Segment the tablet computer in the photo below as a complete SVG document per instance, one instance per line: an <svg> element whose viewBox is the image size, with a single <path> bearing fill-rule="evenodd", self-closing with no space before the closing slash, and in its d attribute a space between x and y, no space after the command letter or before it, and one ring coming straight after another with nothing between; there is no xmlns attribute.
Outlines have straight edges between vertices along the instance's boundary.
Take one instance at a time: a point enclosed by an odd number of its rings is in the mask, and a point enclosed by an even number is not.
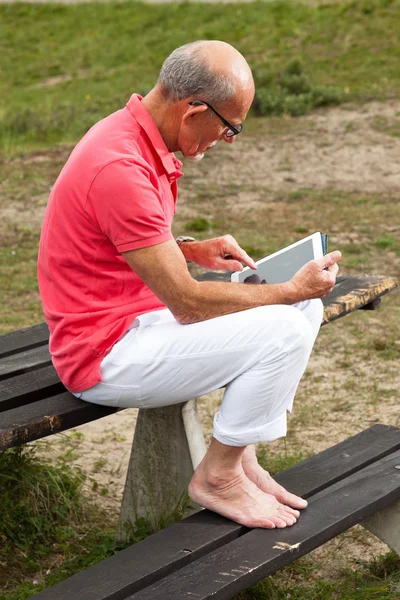
<svg viewBox="0 0 400 600"><path fill-rule="evenodd" d="M316 232L311 235L288 246L256 262L257 270L246 267L243 270L232 273L231 278L231 282L252 283L282 283L290 280L301 267L311 260L322 257L326 253L325 240L320 232Z"/></svg>

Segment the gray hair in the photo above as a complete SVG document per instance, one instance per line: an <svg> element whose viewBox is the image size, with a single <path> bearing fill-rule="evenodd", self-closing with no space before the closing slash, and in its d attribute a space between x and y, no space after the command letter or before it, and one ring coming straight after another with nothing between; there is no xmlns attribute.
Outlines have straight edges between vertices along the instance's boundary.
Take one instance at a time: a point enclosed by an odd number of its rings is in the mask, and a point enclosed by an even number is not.
<svg viewBox="0 0 400 600"><path fill-rule="evenodd" d="M232 98L236 92L236 84L234 80L220 73L211 71L201 51L202 41L197 41L182 46L173 51L164 62L161 69L158 81L167 100L177 101L192 97L215 104L223 103Z"/></svg>

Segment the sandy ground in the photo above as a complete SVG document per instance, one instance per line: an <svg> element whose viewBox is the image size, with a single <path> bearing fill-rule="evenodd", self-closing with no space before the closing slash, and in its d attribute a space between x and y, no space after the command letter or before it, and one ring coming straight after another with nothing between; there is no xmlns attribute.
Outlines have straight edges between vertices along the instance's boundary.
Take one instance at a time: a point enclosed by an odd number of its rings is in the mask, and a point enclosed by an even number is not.
<svg viewBox="0 0 400 600"><path fill-rule="evenodd" d="M299 119L289 119L274 132L273 123L269 125L268 137L258 136L257 142L244 140L229 148L224 145L215 155L216 160L208 162L210 181L216 176L221 184L228 183L234 176L236 183L258 182L270 190L308 188L395 193L400 191L400 137L387 135L386 128L398 125L400 112L400 101L391 101L384 103L371 103L361 108L350 105L314 113ZM386 374L379 371L354 352L356 341L349 340L350 367L345 370L331 360L330 350L325 348L327 343L338 344L343 326L340 321L323 329L309 364L308 375L301 383L296 402L296 414L290 419L291 445L305 452L317 452L376 422L400 425L397 407L400 376L397 368L391 364L391 389L385 390ZM137 414L136 409L130 409L38 443L42 453L62 457L81 468L88 477L87 491L91 498L116 514L120 504ZM335 568L355 564L360 554L364 558L386 551L386 547L359 527L342 536L316 552L322 571L331 576L333 567L328 558L335 554ZM207 440L212 433L212 418L223 392L217 391L198 400L199 411ZM363 393L353 394L352 389L370 389L374 386L385 394L385 402L366 402ZM181 210L189 215L193 185L185 189L184 179L181 190ZM358 316L357 327L376 328L377 334L383 325L380 319L372 316L366 321ZM24 216L32 221L41 219L43 208L39 207ZM281 440L271 445L271 452L283 452L285 448ZM351 415L340 415L348 409L351 396ZM192 184L197 169L190 167ZM247 197L253 210L259 200L251 204L251 198ZM2 217L13 219L3 211ZM392 227L398 232L399 222Z"/></svg>

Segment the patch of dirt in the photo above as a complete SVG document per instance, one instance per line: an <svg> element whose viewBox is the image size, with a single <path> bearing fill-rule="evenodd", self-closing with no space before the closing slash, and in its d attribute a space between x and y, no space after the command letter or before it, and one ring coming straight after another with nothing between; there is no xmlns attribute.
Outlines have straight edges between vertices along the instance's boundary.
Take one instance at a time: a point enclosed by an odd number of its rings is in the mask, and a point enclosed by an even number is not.
<svg viewBox="0 0 400 600"><path fill-rule="evenodd" d="M225 194L232 182L245 190L231 200L232 211L244 206L257 217L257 210L261 207L260 196L246 190L250 186L263 188L268 203L268 191L293 191L305 188L398 194L400 190L400 138L387 133L400 114L400 101L395 100L384 103L374 102L361 107L350 105L314 113L298 119L253 120L248 125L249 134L231 146L221 145L200 164L185 164L187 177L182 180L178 217L182 221L202 216L212 218L211 204L218 199L198 196L204 181L214 182L219 193ZM386 315L398 315L399 294L391 294L378 318L373 313L353 315L323 328L297 395L294 414L290 417L287 445L281 440L268 445L268 452L284 454L288 449L301 450L305 453L315 453L377 422L399 425L398 407L399 372L395 357L388 357L383 371L376 359L378 350L363 346L363 337L368 335L383 336ZM80 466L89 477L87 491L90 497L116 515L120 504L136 419L137 410L126 410L39 443L40 451L48 456L50 452ZM357 528L314 552L320 566L317 576L334 577L333 569L354 567L359 559L371 557L385 551L386 547L369 534ZM9 226L17 221L39 222L43 213L44 190L35 200L23 198L11 203L0 199L0 222ZM219 390L200 399L198 406L207 440L212 434L212 419L223 392ZM22 160L28 169L34 168L35 161L53 161L60 164L70 150L64 148L56 157L50 152L11 160L12 166ZM379 130L376 119L384 116L385 131Z"/></svg>
<svg viewBox="0 0 400 600"><path fill-rule="evenodd" d="M196 217L196 208L192 203L195 197L197 206L200 200L196 191L207 182L215 182L215 186L220 195L229 190L232 183L243 188L239 198L236 194L232 197L232 210L245 206L246 211L256 210L261 207L265 208L269 192L305 189L333 189L350 192L359 191L368 192L391 193L400 191L400 137L387 133L391 125L399 122L400 100L393 100L384 103L374 102L361 106L345 105L327 110L320 110L304 117L263 120L254 119L249 122L249 133L231 145L221 144L211 151L202 162L195 164L186 162L184 170L186 177L180 182L179 218L187 220ZM41 222L49 189L47 181L42 191L32 203L32 198L15 198L8 192L10 181L6 178L0 181L0 233L16 222L36 226ZM50 163L55 177L72 149L66 146L8 160L9 170L21 169L33 171L38 163ZM263 200L248 187L265 189ZM204 209L210 199L204 198ZM384 123L380 131L378 123Z"/></svg>
<svg viewBox="0 0 400 600"><path fill-rule="evenodd" d="M300 118L290 118L265 121L258 126L256 121L251 123L251 134L240 139L231 146L222 143L210 152L209 159L204 161L205 170L190 164L190 176L193 184L201 184L206 173L208 179L222 185L228 185L233 182L237 185L263 187L267 190L297 190L301 188L332 189L345 191L384 192L398 192L400 188L400 137L388 134L388 125L376 128L377 118L384 119L386 123L397 123L400 112L400 100L395 100L384 103L374 102L362 106L345 105L327 110L321 110Z"/></svg>

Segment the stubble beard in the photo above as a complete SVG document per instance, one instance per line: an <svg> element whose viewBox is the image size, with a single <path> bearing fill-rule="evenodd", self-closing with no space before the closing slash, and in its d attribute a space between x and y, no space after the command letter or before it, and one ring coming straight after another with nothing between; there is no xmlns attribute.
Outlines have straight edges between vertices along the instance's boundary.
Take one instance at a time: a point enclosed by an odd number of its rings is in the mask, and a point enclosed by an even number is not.
<svg viewBox="0 0 400 600"><path fill-rule="evenodd" d="M204 153L205 152L201 153L185 157L189 160L193 162L197 162L201 161L204 157Z"/></svg>

